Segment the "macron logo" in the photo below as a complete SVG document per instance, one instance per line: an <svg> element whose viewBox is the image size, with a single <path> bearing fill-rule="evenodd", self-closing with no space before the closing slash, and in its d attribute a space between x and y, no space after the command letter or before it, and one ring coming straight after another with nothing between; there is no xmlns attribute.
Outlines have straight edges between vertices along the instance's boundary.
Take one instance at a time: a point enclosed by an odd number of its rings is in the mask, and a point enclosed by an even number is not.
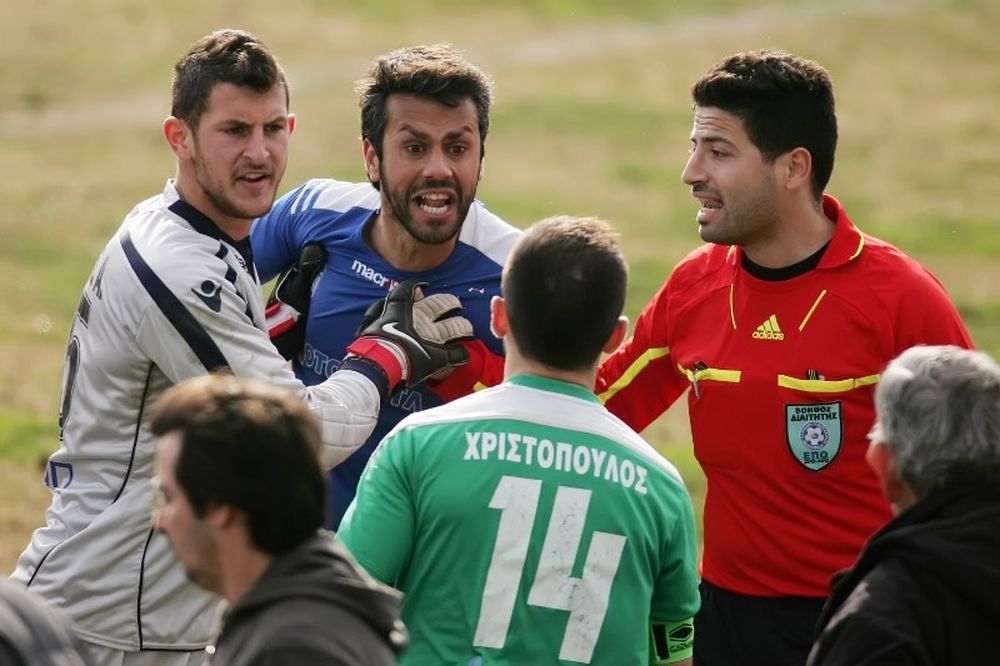
<svg viewBox="0 0 1000 666"><path fill-rule="evenodd" d="M390 278L376 271L359 260L355 259L352 263L351 268L358 276L388 290L396 285L398 281Z"/></svg>
<svg viewBox="0 0 1000 666"><path fill-rule="evenodd" d="M752 335L752 338L764 340L784 340L784 335L779 326L776 315L772 314L768 319L758 326Z"/></svg>
<svg viewBox="0 0 1000 666"><path fill-rule="evenodd" d="M197 288L193 287L192 291L208 308L217 313L221 311L221 286L213 281L209 280L204 280Z"/></svg>

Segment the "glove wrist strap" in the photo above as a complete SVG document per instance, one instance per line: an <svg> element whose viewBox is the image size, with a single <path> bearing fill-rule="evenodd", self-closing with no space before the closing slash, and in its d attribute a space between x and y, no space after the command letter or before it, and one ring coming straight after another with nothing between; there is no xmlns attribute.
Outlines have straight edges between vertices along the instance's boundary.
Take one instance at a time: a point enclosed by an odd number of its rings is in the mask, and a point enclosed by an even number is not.
<svg viewBox="0 0 1000 666"><path fill-rule="evenodd" d="M373 337L363 337L355 340L347 349L348 354L364 358L379 366L385 373L390 391L400 384L407 376L408 366L405 354L398 346L389 341Z"/></svg>

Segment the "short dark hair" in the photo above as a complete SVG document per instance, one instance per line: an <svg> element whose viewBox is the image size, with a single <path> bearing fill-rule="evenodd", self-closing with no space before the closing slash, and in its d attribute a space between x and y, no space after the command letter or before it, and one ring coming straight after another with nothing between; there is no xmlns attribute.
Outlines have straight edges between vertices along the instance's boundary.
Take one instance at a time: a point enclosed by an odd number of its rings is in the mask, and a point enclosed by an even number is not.
<svg viewBox="0 0 1000 666"><path fill-rule="evenodd" d="M186 54L175 64L172 85L171 115L182 120L193 128L197 128L201 116L206 109L211 93L217 83L229 83L249 88L263 94L278 85L284 86L287 105L289 96L285 74L267 46L251 33L242 30L224 29L213 32L195 42Z"/></svg>
<svg viewBox="0 0 1000 666"><path fill-rule="evenodd" d="M239 379L230 375L212 374L184 381L168 390L157 403L151 425L152 433L158 438L177 431L181 444L174 474L197 516L204 516L210 505L221 504L233 506L245 514L252 543L261 551L276 555L288 552L317 531L325 522L326 480L318 461L320 425L305 403L280 388L261 382Z"/></svg>
<svg viewBox="0 0 1000 666"><path fill-rule="evenodd" d="M750 139L768 162L798 147L808 150L812 158L812 192L817 201L827 186L833 170L838 133L832 82L826 70L814 62L782 51L759 50L732 55L717 64L692 87L692 94L695 106L715 107L738 116L742 121Z"/></svg>
<svg viewBox="0 0 1000 666"><path fill-rule="evenodd" d="M361 112L361 135L371 143L377 156L381 159L384 134L388 122L387 101L392 94L407 94L430 99L450 107L456 107L468 97L475 104L480 135L481 156L485 151L485 141L489 128L493 85L491 79L481 70L469 62L448 43L402 48L378 57L371 66L366 76L356 84Z"/></svg>
<svg viewBox="0 0 1000 666"><path fill-rule="evenodd" d="M610 224L596 218L556 216L541 221L531 227L513 249L503 272L502 289L510 332L519 350L525 357L558 369L575 370L589 367L597 361L621 314L625 299L627 283L627 265Z"/></svg>

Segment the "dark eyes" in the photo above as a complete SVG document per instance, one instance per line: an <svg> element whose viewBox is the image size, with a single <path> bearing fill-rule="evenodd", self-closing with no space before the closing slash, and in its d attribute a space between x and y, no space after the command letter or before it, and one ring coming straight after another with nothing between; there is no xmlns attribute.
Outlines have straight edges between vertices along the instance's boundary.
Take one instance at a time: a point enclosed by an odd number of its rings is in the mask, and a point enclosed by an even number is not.
<svg viewBox="0 0 1000 666"><path fill-rule="evenodd" d="M250 126L246 125L237 125L229 127L223 129L223 132L228 135L236 137L243 136L250 132ZM285 125L277 123L273 123L271 124L265 125L264 130L266 134L276 134L281 132L285 129Z"/></svg>
<svg viewBox="0 0 1000 666"><path fill-rule="evenodd" d="M446 148L447 152L452 155L457 156L463 155L469 151L469 146L462 144L453 144ZM419 155L426 152L426 146L422 144L407 144L403 146L405 151L413 155Z"/></svg>

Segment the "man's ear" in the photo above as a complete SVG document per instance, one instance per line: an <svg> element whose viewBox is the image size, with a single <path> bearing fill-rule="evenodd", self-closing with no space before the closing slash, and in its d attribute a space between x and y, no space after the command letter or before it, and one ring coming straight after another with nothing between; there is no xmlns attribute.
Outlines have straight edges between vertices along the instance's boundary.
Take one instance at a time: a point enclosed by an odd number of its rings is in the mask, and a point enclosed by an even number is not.
<svg viewBox="0 0 1000 666"><path fill-rule="evenodd" d="M226 504L211 504L206 511L206 518L213 527L220 529L224 529L232 526L236 521L240 514L233 506Z"/></svg>
<svg viewBox="0 0 1000 666"><path fill-rule="evenodd" d="M368 139L364 139L362 145L363 159L366 172L369 180L373 183L378 183L380 178L379 159L374 146Z"/></svg>
<svg viewBox="0 0 1000 666"><path fill-rule="evenodd" d="M287 124L288 134L291 135L295 130L297 123L296 117L294 113L289 113L287 117Z"/></svg>
<svg viewBox="0 0 1000 666"><path fill-rule="evenodd" d="M781 175L788 189L811 188L812 160L811 153L803 147L797 147L779 158L781 170Z"/></svg>
<svg viewBox="0 0 1000 666"><path fill-rule="evenodd" d="M627 336L629 325L629 320L627 316L621 315L615 325L608 339L603 348L603 351L608 354L613 352L623 343Z"/></svg>
<svg viewBox="0 0 1000 666"><path fill-rule="evenodd" d="M509 330L504 299L500 296L493 296L490 302L490 310L491 316L490 329L495 337L502 339L508 334Z"/></svg>
<svg viewBox="0 0 1000 666"><path fill-rule="evenodd" d="M879 482L882 494L896 513L912 505L918 499L910 486L897 472L895 457L885 442L876 440L870 443L865 456L866 461L874 472Z"/></svg>
<svg viewBox="0 0 1000 666"><path fill-rule="evenodd" d="M163 121L162 130L165 138L172 151L176 154L179 159L191 159L193 154L192 139L192 133L186 122L174 116L169 116Z"/></svg>

